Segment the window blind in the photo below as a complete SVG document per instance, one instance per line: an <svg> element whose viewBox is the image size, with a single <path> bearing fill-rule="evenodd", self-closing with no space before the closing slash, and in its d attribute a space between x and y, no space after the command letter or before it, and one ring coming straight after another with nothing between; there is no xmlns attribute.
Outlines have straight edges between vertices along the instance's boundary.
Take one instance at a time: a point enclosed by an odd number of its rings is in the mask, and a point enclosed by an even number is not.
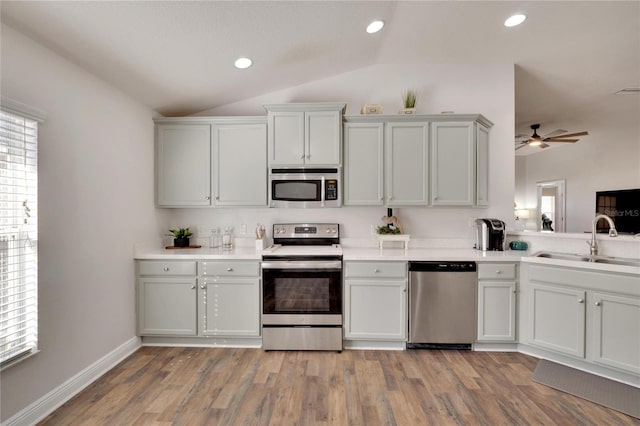
<svg viewBox="0 0 640 426"><path fill-rule="evenodd" d="M37 316L37 141L38 122L25 114L19 114L7 110L4 106L0 110L0 367L5 366L37 350L38 331Z"/></svg>

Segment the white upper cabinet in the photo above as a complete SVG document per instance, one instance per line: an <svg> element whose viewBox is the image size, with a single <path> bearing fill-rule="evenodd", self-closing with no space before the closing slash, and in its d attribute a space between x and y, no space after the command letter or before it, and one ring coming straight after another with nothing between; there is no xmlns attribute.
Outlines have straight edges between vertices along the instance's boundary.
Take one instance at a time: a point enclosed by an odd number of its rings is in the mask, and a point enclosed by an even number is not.
<svg viewBox="0 0 640 426"><path fill-rule="evenodd" d="M384 204L383 182L384 152L384 123L346 123L344 130L344 205L363 205L368 206Z"/></svg>
<svg viewBox="0 0 640 426"><path fill-rule="evenodd" d="M157 124L156 129L156 204L162 207L210 206L210 153L211 133L210 124Z"/></svg>
<svg viewBox="0 0 640 426"><path fill-rule="evenodd" d="M431 127L431 204L435 206L472 206L475 201L476 164L476 156L474 126L474 122L432 122Z"/></svg>
<svg viewBox="0 0 640 426"><path fill-rule="evenodd" d="M386 124L385 158L386 194L386 204L390 206L419 206L428 204L428 122L393 122Z"/></svg>
<svg viewBox="0 0 640 426"><path fill-rule="evenodd" d="M431 206L488 206L488 161L489 127L493 124L480 115L433 115L387 116L363 115L345 117L344 146L345 166L345 205Z"/></svg>
<svg viewBox="0 0 640 426"><path fill-rule="evenodd" d="M489 128L479 123L476 123L476 176L477 180L476 185L476 196L475 205L485 207L489 205L489 195L488 191L489 185L489 175L488 171L489 167Z"/></svg>
<svg viewBox="0 0 640 426"><path fill-rule="evenodd" d="M267 206L267 136L266 117L186 117L184 118L162 118L156 120L156 198L158 207L187 207L210 206L218 207L237 206Z"/></svg>
<svg viewBox="0 0 640 426"><path fill-rule="evenodd" d="M266 164L267 148L266 137L267 129L265 123L248 124L244 123L237 124L215 124L211 127L213 131L212 154L211 162L214 166L212 175L213 199L213 206L267 206L267 171Z"/></svg>
<svg viewBox="0 0 640 426"><path fill-rule="evenodd" d="M339 103L310 103L306 104L281 104L264 106L268 113L268 166L288 166L317 165L338 166L341 162L342 114L345 104Z"/></svg>

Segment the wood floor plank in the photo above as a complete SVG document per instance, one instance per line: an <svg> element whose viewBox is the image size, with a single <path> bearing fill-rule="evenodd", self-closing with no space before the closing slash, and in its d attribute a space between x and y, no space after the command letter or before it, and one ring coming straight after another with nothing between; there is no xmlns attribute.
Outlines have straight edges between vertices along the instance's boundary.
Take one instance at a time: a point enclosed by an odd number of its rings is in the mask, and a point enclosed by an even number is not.
<svg viewBox="0 0 640 426"><path fill-rule="evenodd" d="M534 382L530 379L538 359L519 353L495 353L460 351L357 351L329 352L279 351L265 352L260 349L143 347L42 421L40 425L154 425L158 426L177 425L318 425L491 425L640 425L640 420Z"/></svg>

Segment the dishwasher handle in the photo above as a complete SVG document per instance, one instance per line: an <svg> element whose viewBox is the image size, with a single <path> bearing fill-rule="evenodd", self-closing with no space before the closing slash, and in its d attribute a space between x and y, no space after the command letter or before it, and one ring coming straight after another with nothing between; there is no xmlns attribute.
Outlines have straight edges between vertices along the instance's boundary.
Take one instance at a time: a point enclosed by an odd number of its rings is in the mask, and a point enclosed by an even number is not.
<svg viewBox="0 0 640 426"><path fill-rule="evenodd" d="M460 262L442 261L443 262L435 261L423 261L419 262L409 262L409 271L411 272L415 271L422 272L474 272L477 270L477 266L475 262L470 262L464 261Z"/></svg>

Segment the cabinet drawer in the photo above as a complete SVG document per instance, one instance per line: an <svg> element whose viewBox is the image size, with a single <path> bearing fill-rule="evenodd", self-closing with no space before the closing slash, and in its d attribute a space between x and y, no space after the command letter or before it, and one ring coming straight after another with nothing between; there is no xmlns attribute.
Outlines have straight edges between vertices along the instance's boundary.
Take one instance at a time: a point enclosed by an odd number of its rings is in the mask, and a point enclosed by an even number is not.
<svg viewBox="0 0 640 426"><path fill-rule="evenodd" d="M259 276L260 272L259 263L250 261L211 261L207 262L203 261L200 264L200 271L203 276Z"/></svg>
<svg viewBox="0 0 640 426"><path fill-rule="evenodd" d="M196 275L196 261L139 261L139 275L173 276L192 275Z"/></svg>
<svg viewBox="0 0 640 426"><path fill-rule="evenodd" d="M516 279L516 263L478 263L478 279Z"/></svg>
<svg viewBox="0 0 640 426"><path fill-rule="evenodd" d="M356 277L387 278L391 277L402 278L406 277L407 264L404 262L346 262L344 273L345 277Z"/></svg>

